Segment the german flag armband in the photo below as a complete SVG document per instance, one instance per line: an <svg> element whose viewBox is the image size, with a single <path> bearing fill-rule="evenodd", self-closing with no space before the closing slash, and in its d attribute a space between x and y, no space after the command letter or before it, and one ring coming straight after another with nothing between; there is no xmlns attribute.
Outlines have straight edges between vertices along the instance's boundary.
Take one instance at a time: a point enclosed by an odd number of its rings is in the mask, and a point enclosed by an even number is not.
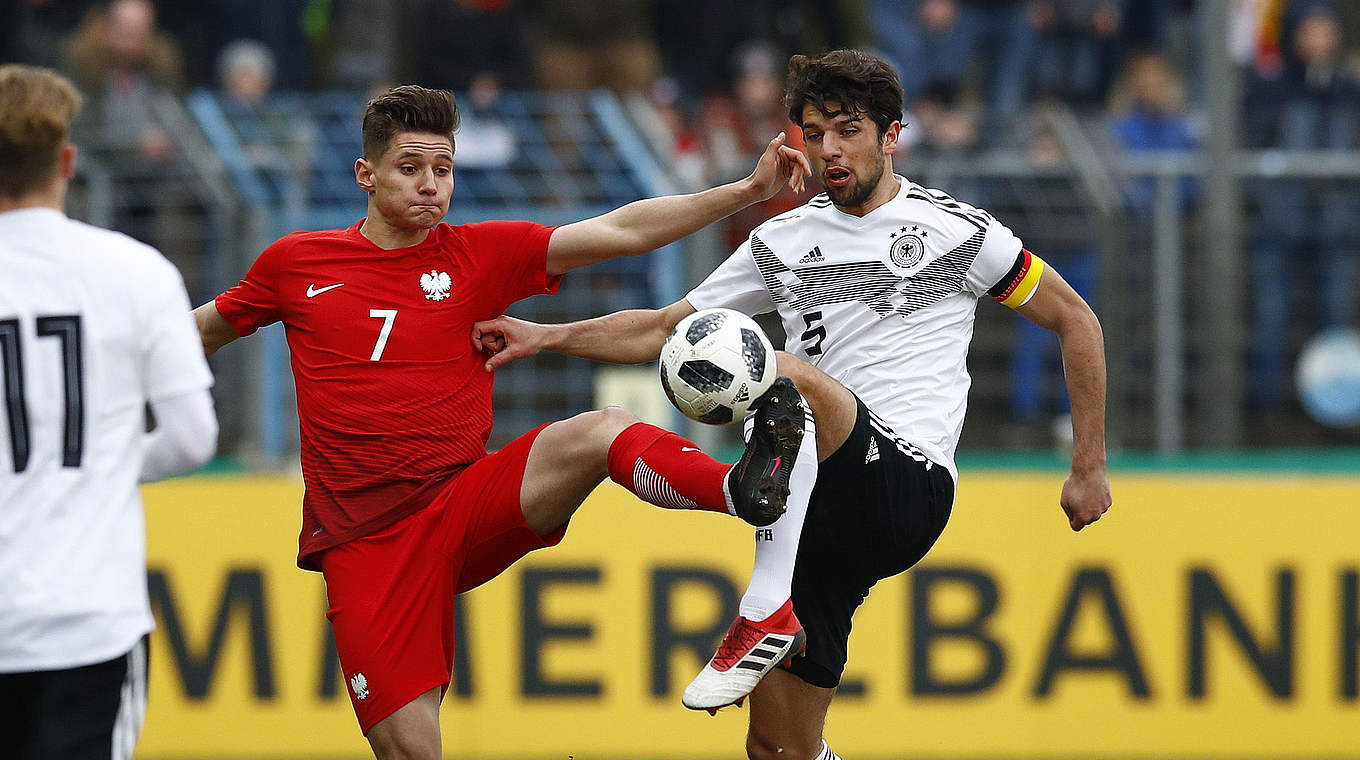
<svg viewBox="0 0 1360 760"><path fill-rule="evenodd" d="M1004 277L986 293L994 300L1012 309L1022 306L1030 299L1036 290L1045 267L1043 260L1022 248L1017 256L1014 264Z"/></svg>

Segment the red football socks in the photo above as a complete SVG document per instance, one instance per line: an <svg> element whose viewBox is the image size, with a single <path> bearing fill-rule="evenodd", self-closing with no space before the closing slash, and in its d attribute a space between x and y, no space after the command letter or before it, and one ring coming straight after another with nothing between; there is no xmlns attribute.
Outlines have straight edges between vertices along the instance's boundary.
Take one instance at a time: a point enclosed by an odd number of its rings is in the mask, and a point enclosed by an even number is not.
<svg viewBox="0 0 1360 760"><path fill-rule="evenodd" d="M695 444L676 434L646 423L638 422L625 429L614 440L608 453L608 468L611 479L628 489L643 500L661 507L677 509L698 509L730 513L723 490L723 482L732 466L717 461L700 450Z"/></svg>

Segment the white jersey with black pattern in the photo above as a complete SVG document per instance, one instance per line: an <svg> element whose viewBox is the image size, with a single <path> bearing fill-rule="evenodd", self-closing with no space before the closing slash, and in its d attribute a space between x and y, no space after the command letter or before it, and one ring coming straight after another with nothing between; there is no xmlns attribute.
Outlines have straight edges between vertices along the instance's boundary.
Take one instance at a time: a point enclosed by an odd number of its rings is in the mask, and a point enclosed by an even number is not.
<svg viewBox="0 0 1360 760"><path fill-rule="evenodd" d="M958 477L954 457L964 418L971 379L965 366L978 300L1011 273L1022 247L1016 235L986 212L899 177L899 189L894 198L860 218L838 210L824 194L757 227L742 246L686 297L696 309L727 307L751 314L777 310L788 338L785 349L819 368L858 395L888 427Z"/></svg>

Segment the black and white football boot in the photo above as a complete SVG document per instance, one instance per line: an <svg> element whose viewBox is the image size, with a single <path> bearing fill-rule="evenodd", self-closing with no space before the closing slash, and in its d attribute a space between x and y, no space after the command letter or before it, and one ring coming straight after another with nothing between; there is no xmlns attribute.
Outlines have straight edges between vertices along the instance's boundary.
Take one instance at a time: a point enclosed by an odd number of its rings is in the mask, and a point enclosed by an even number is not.
<svg viewBox="0 0 1360 760"><path fill-rule="evenodd" d="M727 485L735 515L757 527L768 526L785 513L791 475L805 430L805 404L793 381L780 375L757 403L753 428L742 457L729 473Z"/></svg>

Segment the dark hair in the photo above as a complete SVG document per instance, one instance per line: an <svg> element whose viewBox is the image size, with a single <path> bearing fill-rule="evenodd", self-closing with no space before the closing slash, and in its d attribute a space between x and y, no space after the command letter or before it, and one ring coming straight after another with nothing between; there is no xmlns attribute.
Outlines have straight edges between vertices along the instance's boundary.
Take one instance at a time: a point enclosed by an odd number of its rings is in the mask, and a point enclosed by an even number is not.
<svg viewBox="0 0 1360 760"><path fill-rule="evenodd" d="M802 127L804 106L811 104L828 117L835 115L828 108L828 103L839 104L840 112L855 115L866 115L878 126L880 138L895 121L902 119L903 93L896 73L888 63L876 55L853 49L842 49L829 52L817 58L795 55L790 59L784 98L790 120Z"/></svg>
<svg viewBox="0 0 1360 760"><path fill-rule="evenodd" d="M0 197L17 198L37 189L52 179L56 171L61 150L67 141L71 123L81 107L82 98L73 85L65 78L48 69L18 64L0 65Z"/></svg>
<svg viewBox="0 0 1360 760"><path fill-rule="evenodd" d="M380 157L388 148L393 137L399 132L418 132L446 135L452 142L460 121L458 108L452 92L409 85L392 88L371 100L367 105L363 119L362 132L364 157L371 161Z"/></svg>

